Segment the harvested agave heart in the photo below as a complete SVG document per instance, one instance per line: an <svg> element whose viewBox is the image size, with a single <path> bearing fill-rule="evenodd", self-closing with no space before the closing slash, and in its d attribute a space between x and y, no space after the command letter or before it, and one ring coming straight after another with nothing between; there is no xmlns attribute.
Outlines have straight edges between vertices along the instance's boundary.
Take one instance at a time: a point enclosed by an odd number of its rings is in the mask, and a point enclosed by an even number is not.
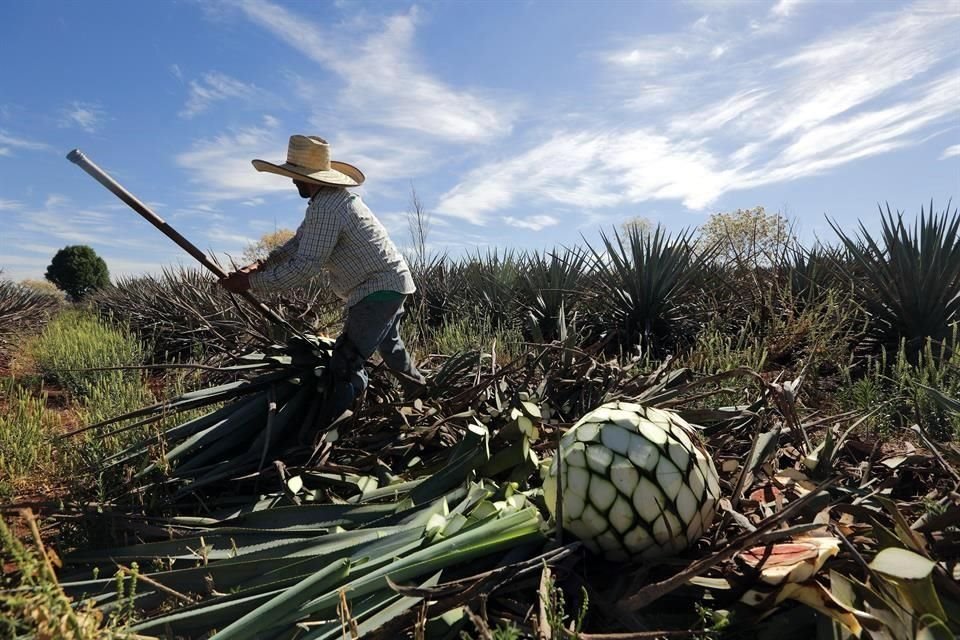
<svg viewBox="0 0 960 640"><path fill-rule="evenodd" d="M558 466L560 461L562 484L562 524L565 529L584 542L587 547L611 560L660 557L682 551L699 538L712 522L719 497L718 475L712 461L689 424L675 413L626 402L614 402L603 405L584 416L561 438L558 452L550 464L544 483L544 492L548 507L555 518Z"/></svg>

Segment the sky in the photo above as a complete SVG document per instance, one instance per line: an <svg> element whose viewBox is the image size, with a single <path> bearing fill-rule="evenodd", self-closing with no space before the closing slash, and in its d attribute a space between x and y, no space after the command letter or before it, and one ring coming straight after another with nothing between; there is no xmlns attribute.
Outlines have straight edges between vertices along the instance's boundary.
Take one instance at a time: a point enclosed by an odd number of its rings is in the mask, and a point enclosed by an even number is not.
<svg viewBox="0 0 960 640"><path fill-rule="evenodd" d="M0 278L41 278L55 251L71 244L89 244L104 258L114 278L154 272L193 260L64 157L77 147L203 251L235 256L264 233L299 225L305 205L288 179L254 171L250 159L283 162L290 134L318 135L330 141L333 158L359 166L368 179L358 191L401 247L411 246L408 221L413 191L430 217L429 249L457 256L500 248L543 250L591 242L638 215L677 233L703 224L711 214L761 206L790 218L804 243L836 241L828 219L847 229L879 229L878 203L914 216L932 200L937 211L960 195L960 0L897 2L892 0L448 1L400 2L239 0L87 1L0 2L0 240Z"/></svg>

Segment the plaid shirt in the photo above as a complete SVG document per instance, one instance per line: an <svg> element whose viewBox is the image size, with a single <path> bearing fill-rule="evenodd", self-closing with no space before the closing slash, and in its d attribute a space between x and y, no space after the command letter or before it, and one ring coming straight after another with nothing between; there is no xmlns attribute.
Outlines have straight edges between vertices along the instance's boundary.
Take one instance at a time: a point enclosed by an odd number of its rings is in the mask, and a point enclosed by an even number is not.
<svg viewBox="0 0 960 640"><path fill-rule="evenodd" d="M383 290L409 294L416 290L406 261L390 239L385 229L359 197L342 188L323 188L309 201L303 222L292 239L271 253L266 262L250 276L251 289L265 292L291 288L304 283L324 269L328 272L333 291L351 307L371 293Z"/></svg>

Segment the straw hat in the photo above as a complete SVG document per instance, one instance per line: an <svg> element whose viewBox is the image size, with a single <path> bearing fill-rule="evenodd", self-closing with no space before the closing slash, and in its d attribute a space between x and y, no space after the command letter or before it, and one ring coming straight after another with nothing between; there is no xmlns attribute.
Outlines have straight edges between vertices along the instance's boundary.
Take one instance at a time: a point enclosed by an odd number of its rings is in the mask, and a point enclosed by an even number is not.
<svg viewBox="0 0 960 640"><path fill-rule="evenodd" d="M294 135L289 138L287 161L279 165L267 161L256 159L251 162L257 171L274 173L298 180L324 185L342 187L354 187L364 183L365 177L359 169L349 164L330 160L329 146L326 140L315 136Z"/></svg>

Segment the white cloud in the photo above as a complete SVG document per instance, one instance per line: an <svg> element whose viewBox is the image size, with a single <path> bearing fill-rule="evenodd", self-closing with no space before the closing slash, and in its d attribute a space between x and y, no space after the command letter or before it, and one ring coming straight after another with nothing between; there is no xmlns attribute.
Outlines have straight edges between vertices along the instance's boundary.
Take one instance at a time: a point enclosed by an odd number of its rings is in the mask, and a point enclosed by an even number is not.
<svg viewBox="0 0 960 640"><path fill-rule="evenodd" d="M0 211L5 211L16 210L22 207L21 203L17 201L13 200L9 200L0 198Z"/></svg>
<svg viewBox="0 0 960 640"><path fill-rule="evenodd" d="M559 132L549 140L512 159L483 166L469 173L461 183L441 197L436 213L465 219L475 224L484 224L489 213L517 204L525 206L545 203L591 209L661 198L679 199L692 209L706 206L726 190L734 175L722 168L716 158L694 143L677 143L664 136L645 130L628 131L609 130L605 131Z"/></svg>
<svg viewBox="0 0 960 640"><path fill-rule="evenodd" d="M552 204L561 216L564 207L595 211L659 199L679 200L690 209L703 209L728 192L814 175L862 158L917 144L936 127L954 121L960 111L960 77L956 72L958 58L948 34L960 24L960 12L942 11L937 4L921 4L871 17L868 21L806 42L800 50L783 47L783 59L753 56L736 60L731 73L713 78L707 69L701 76L688 76L679 90L700 98L685 110L675 108L661 118L644 116L632 125L619 116L616 126L605 124L611 117L598 109L596 124L550 132L520 152L490 162L469 173L441 197L436 212L483 225L494 213ZM674 49L664 57L680 65L688 50ZM639 54L619 62L642 65L651 60ZM705 52L697 43L683 45ZM688 68L678 65L676 72L683 75ZM702 31L711 28L705 22L696 28ZM675 75L671 68L658 73Z"/></svg>
<svg viewBox="0 0 960 640"><path fill-rule="evenodd" d="M503 217L503 220L507 225L520 228L538 231L550 226L556 226L559 222L558 218L548 215L535 215L524 218L518 218L510 216Z"/></svg>
<svg viewBox="0 0 960 640"><path fill-rule="evenodd" d="M0 129L0 155L7 156L12 155L14 149L20 149L32 151L44 150L50 148L47 144L13 136L4 129Z"/></svg>
<svg viewBox="0 0 960 640"><path fill-rule="evenodd" d="M700 50L700 45L696 44L692 48L688 43L678 44L676 40L671 34L665 35L650 36L643 38L627 49L610 52L605 57L608 62L619 67L628 69L632 71L655 75L659 75L665 67L673 65L687 61Z"/></svg>
<svg viewBox="0 0 960 640"><path fill-rule="evenodd" d="M207 110L213 103L231 99L246 102L251 101L266 94L255 85L242 82L225 74L217 72L208 72L199 80L191 80L190 85L190 93L186 103L179 115L185 118L191 118Z"/></svg>
<svg viewBox="0 0 960 640"><path fill-rule="evenodd" d="M386 19L381 31L365 39L359 36L344 37L334 32L326 32L305 18L271 2L247 0L239 5L249 18L341 78L346 84L336 99L336 105L349 112L352 119L361 120L381 126L410 130L438 139L463 142L488 140L510 132L513 108L504 102L485 99L469 91L455 89L429 74L414 54L414 36L417 19L417 9ZM302 90L309 94L315 81L311 80ZM360 37L360 44L353 44L356 37Z"/></svg>
<svg viewBox="0 0 960 640"><path fill-rule="evenodd" d="M785 18L791 16L801 4L802 4L808 0L778 0L774 6L770 10L771 15L777 18Z"/></svg>
<svg viewBox="0 0 960 640"><path fill-rule="evenodd" d="M44 205L45 208L50 209L60 206L68 202L68 197L58 194L50 194L46 199Z"/></svg>
<svg viewBox="0 0 960 640"><path fill-rule="evenodd" d="M940 157L940 159L945 159L960 156L960 144L956 144L946 148Z"/></svg>
<svg viewBox="0 0 960 640"><path fill-rule="evenodd" d="M256 158L275 161L285 158L288 137L272 126L276 121L267 121L264 125L236 129L212 138L207 138L196 141L189 150L176 156L175 163L188 172L188 178L197 188L195 195L206 201L231 200L247 200L270 193L289 192L293 189L291 181L275 174L258 172L251 166L251 160Z"/></svg>
<svg viewBox="0 0 960 640"><path fill-rule="evenodd" d="M418 146L399 140L394 136L379 135L370 133L344 133L336 136L331 142L331 148L335 158L356 165L370 180L383 181L402 178L407 179L420 175L430 170L437 162L427 146ZM318 128L322 123L314 122Z"/></svg>
<svg viewBox="0 0 960 640"><path fill-rule="evenodd" d="M104 112L98 105L77 101L73 101L71 105L62 111L62 117L60 123L61 127L71 127L76 126L89 133L95 133L101 126L105 116Z"/></svg>

